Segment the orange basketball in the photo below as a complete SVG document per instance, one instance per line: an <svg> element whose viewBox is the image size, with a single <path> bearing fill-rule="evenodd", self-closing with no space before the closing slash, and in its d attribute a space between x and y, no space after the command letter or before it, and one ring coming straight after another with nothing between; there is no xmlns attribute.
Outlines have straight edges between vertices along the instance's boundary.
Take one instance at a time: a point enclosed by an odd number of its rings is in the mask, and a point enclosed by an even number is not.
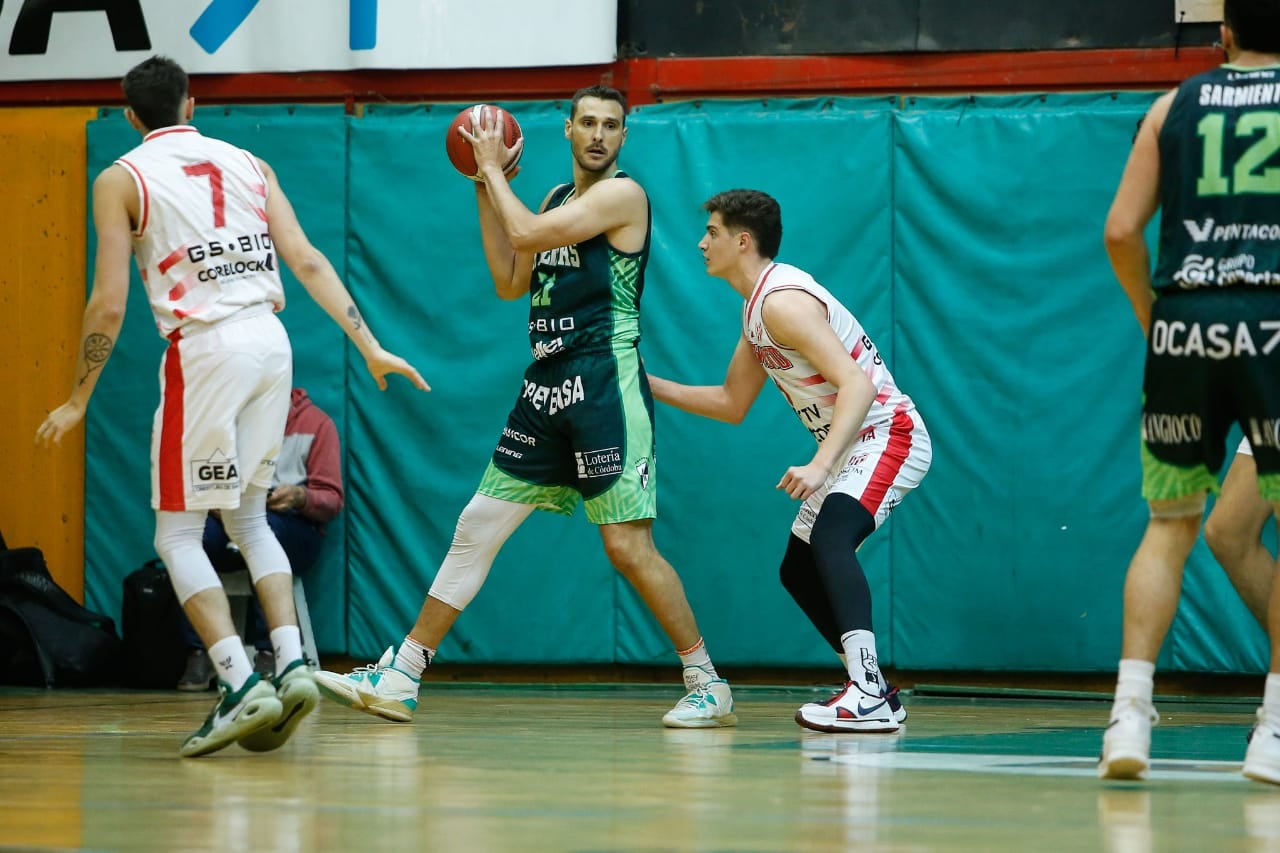
<svg viewBox="0 0 1280 853"><path fill-rule="evenodd" d="M500 107L486 104L477 104L464 109L457 114L448 127L446 139L446 149L450 162L462 175L476 181L484 180L479 174L471 143L457 131L461 127L472 132L481 125L483 116L496 114L505 120L504 144L509 148L522 138L522 131L514 116ZM504 168L504 172L509 174L519 162L524 149L521 149Z"/></svg>

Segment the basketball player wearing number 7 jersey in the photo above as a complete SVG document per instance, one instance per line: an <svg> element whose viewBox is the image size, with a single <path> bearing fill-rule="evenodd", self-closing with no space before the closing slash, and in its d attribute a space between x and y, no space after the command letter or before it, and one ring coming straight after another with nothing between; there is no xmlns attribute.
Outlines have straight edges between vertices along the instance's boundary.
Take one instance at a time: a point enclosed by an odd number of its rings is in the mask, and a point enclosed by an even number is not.
<svg viewBox="0 0 1280 853"><path fill-rule="evenodd" d="M782 237L781 210L775 199L756 190L733 190L716 194L703 205L709 215L700 247L709 274L725 279L744 299L742 333L721 386L689 386L651 375L651 386L656 399L696 414L738 424L770 378L819 445L809 463L788 468L776 487L801 502L780 571L782 583L834 651L844 657L848 676L844 688L826 702L803 704L794 717L805 728L833 732L895 732L907 714L880 672L874 634L870 588L855 551L921 481L932 463L930 436L912 400L898 389L876 347L852 313L809 274L794 266L774 262Z"/></svg>
<svg viewBox="0 0 1280 853"><path fill-rule="evenodd" d="M279 748L318 701L318 692L302 650L293 601L290 564L266 522L265 503L290 404L293 360L289 340L275 313L285 308L277 257L283 260L358 348L380 388L389 372L404 375L424 391L428 387L411 365L380 347L329 262L308 241L270 168L247 151L205 136L187 124L194 112L185 72L173 61L155 56L132 69L123 80L130 122L143 136L142 143L100 174L92 187L97 246L94 285L85 313L75 382L69 400L52 412L36 433L39 442L56 443L79 423L121 328L129 280L129 255L135 257L159 333L169 341L160 370L161 400L154 419L151 460L156 551L168 569L177 597L208 650L221 684L220 697L203 725L183 743L179 754L190 757L212 753L234 742L256 752ZM227 531L245 558L268 622L278 670L267 682L255 674L233 625L223 586L201 546L208 511L220 509Z"/></svg>

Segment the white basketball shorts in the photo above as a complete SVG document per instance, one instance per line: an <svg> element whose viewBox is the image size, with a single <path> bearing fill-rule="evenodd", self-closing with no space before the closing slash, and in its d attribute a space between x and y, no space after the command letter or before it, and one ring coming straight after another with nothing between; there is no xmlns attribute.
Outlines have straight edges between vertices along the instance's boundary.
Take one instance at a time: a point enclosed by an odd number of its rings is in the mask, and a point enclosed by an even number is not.
<svg viewBox="0 0 1280 853"><path fill-rule="evenodd" d="M190 323L172 334L160 368L161 400L154 419L152 438L152 508L166 511L182 511L238 508L242 492L251 484L269 489L290 405L292 378L292 354L287 332L267 304L247 308L211 326Z"/></svg>
<svg viewBox="0 0 1280 853"><path fill-rule="evenodd" d="M832 475L823 486L803 503L792 526L792 532L805 542L809 542L813 524L828 494L833 493L847 494L859 501L874 518L877 529L910 491L917 487L929 469L932 461L932 449L930 437L919 414L913 410L895 413L892 420L863 429L847 452L844 466Z"/></svg>

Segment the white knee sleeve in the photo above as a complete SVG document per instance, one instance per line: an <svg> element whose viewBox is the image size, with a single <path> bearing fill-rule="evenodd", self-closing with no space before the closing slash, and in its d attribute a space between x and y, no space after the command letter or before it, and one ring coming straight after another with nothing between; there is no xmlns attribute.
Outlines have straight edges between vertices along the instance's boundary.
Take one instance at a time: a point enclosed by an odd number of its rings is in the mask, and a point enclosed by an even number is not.
<svg viewBox="0 0 1280 853"><path fill-rule="evenodd" d="M499 550L509 537L530 514L535 507L475 494L459 517L451 546L429 591L429 595L460 611L472 601L482 585Z"/></svg>
<svg viewBox="0 0 1280 853"><path fill-rule="evenodd" d="M202 542L205 525L206 513L201 511L185 512L157 511L154 545L157 554L166 567L178 601L183 604L194 595L209 588L220 587L220 580L203 548Z"/></svg>
<svg viewBox="0 0 1280 853"><path fill-rule="evenodd" d="M238 547L255 584L263 577L276 573L292 574L287 555L266 521L266 490L252 485L242 495L239 509L222 511L223 523L229 537Z"/></svg>

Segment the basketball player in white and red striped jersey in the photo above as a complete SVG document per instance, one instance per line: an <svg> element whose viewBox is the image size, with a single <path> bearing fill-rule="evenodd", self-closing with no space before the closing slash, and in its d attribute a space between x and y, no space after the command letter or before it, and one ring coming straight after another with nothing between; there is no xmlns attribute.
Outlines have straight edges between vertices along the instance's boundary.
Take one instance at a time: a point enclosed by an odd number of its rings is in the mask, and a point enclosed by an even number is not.
<svg viewBox="0 0 1280 853"><path fill-rule="evenodd" d="M844 657L849 677L844 688L827 702L806 704L797 711L796 721L805 728L833 732L896 732L906 713L880 672L872 625L870 589L855 551L929 471L932 455L930 437L912 400L898 389L877 349L853 314L807 273L797 267L774 262L782 237L781 208L771 196L755 190L733 190L716 194L703 205L709 216L700 246L709 274L725 279L745 300L742 333L721 386L689 386L649 375L654 397L685 411L732 423L740 422L769 378L819 444L811 461L787 469L777 487L802 502L779 574L785 587L833 649Z"/></svg>
<svg viewBox="0 0 1280 853"><path fill-rule="evenodd" d="M156 551L165 564L183 608L208 650L221 686L221 695L202 727L184 742L180 755L202 756L236 742L253 751L279 748L319 698L301 647L288 560L266 522L265 504L290 405L292 354L288 336L275 314L285 306L276 253L354 343L381 389L390 373L402 374L423 390L429 389L412 365L381 348L327 259L310 244L271 169L247 151L205 136L189 125L194 106L184 70L171 60L155 56L132 69L123 80L128 119L144 141L95 178L92 203L97 245L93 288L84 314L75 383L68 401L53 411L37 431L37 441L57 444L81 419L124 320L131 254L136 260L159 332L169 342L161 369L161 401L154 420L151 458ZM245 558L268 623L277 666L274 680L262 680L254 671L233 624L224 589L201 544L209 510L220 510L227 530Z"/></svg>

